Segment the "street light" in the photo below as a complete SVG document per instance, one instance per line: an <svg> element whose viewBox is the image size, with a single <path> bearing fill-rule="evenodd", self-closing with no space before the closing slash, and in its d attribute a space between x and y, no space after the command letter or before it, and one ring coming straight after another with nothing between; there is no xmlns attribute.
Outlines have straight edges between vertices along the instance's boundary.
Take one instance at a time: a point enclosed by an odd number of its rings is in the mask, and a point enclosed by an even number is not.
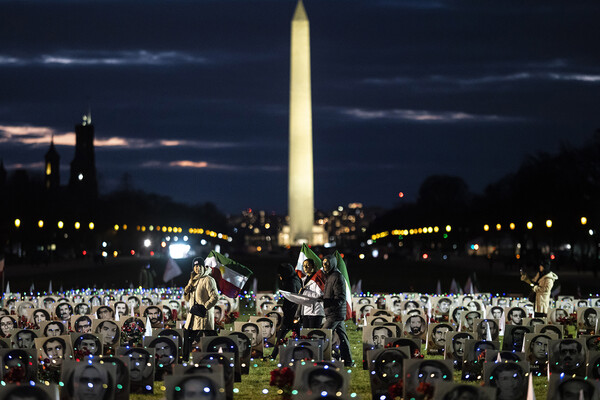
<svg viewBox="0 0 600 400"><path fill-rule="evenodd" d="M548 219L547 221L546 219L546 224L547 228L551 228L552 226L552 220Z"/></svg>
<svg viewBox="0 0 600 400"><path fill-rule="evenodd" d="M21 224L21 220L19 219L15 219L14 224L16 228L19 228Z"/></svg>
<svg viewBox="0 0 600 400"><path fill-rule="evenodd" d="M64 225L64 222L62 221L58 221L57 225L59 229L63 229Z"/></svg>
<svg viewBox="0 0 600 400"><path fill-rule="evenodd" d="M585 217L581 217L581 223L582 225L586 225L587 223L587 218Z"/></svg>
<svg viewBox="0 0 600 400"><path fill-rule="evenodd" d="M43 228L44 224L44 221L43 220L39 220L38 222L38 226L39 228Z"/></svg>
<svg viewBox="0 0 600 400"><path fill-rule="evenodd" d="M526 227L527 225L527 229L531 230L533 227L533 223L530 221L528 221Z"/></svg>
<svg viewBox="0 0 600 400"><path fill-rule="evenodd" d="M76 230L80 229L81 224L79 223L81 222L75 222L74 226Z"/></svg>
<svg viewBox="0 0 600 400"><path fill-rule="evenodd" d="M485 224L483 228L485 232L489 231L489 225L487 224Z"/></svg>
<svg viewBox="0 0 600 400"><path fill-rule="evenodd" d="M93 230L95 226L93 222L90 222L89 225L89 229L92 230Z"/></svg>
<svg viewBox="0 0 600 400"><path fill-rule="evenodd" d="M497 231L500 231L501 229L501 224L497 224L496 227Z"/></svg>

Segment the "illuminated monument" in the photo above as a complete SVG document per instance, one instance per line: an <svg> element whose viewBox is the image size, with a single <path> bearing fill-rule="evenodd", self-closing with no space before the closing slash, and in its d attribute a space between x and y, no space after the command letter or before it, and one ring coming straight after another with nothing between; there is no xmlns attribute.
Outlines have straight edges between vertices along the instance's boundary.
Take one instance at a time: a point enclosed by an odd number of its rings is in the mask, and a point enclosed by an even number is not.
<svg viewBox="0 0 600 400"><path fill-rule="evenodd" d="M279 238L279 244L284 245L296 245L304 243L315 245L323 244L327 238L323 226L314 226L314 189L313 166L312 123L310 49L310 43L309 22L302 1L299 0L291 24L290 91L289 138L289 161L288 204L289 226L284 226Z"/></svg>

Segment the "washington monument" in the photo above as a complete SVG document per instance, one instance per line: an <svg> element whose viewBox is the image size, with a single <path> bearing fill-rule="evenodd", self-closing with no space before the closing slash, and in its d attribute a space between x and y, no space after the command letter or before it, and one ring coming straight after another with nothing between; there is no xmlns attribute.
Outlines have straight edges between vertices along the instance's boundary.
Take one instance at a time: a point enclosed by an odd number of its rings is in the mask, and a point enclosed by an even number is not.
<svg viewBox="0 0 600 400"><path fill-rule="evenodd" d="M312 114L309 22L302 1L298 1L291 25L290 89L289 134L289 170L288 193L288 209L290 221L290 244L309 243L313 242L314 206L313 147L312 142Z"/></svg>

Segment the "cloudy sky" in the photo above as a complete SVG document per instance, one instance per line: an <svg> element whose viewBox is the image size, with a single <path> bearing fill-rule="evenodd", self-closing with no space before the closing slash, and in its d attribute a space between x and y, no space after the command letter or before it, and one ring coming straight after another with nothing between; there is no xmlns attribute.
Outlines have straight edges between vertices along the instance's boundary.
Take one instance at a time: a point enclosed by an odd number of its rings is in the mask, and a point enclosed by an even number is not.
<svg viewBox="0 0 600 400"><path fill-rule="evenodd" d="M135 188L162 194L190 203L213 201L225 212L236 213L248 207L286 213L290 23L296 0L117 0L0 1L0 156L9 172L22 167L41 174L43 158L53 133L61 159L62 182L66 184L74 149L74 128L90 104L96 132L96 155L101 193L116 189L124 173L131 174ZM540 151L556 152L562 142L579 147L600 127L599 114L600 76L599 6L597 1L365 0L305 0L311 26L311 45L316 207L323 210L356 201L372 206L390 207L398 203L400 190L406 194L402 201L413 201L424 178L435 173L462 176L474 193L518 167L525 157Z"/></svg>

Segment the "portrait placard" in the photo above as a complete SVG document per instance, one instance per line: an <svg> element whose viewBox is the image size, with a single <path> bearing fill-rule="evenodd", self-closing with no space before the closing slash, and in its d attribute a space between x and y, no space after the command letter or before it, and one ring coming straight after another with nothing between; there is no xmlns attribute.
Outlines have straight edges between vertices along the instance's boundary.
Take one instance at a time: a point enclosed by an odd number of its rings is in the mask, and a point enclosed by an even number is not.
<svg viewBox="0 0 600 400"><path fill-rule="evenodd" d="M385 345L385 340L389 338L395 338L395 332L389 327L381 325L377 325L373 326L365 326L362 333L363 355L363 369L368 369L367 356L366 358L367 351L377 349L383 348Z"/></svg>
<svg viewBox="0 0 600 400"><path fill-rule="evenodd" d="M496 400L526 400L527 396L529 367L527 362L511 362L496 363L490 362L484 364L484 381L485 385L496 389Z"/></svg>
<svg viewBox="0 0 600 400"><path fill-rule="evenodd" d="M57 384L41 385L37 385L33 386L10 383L5 386L3 386L0 392L0 400L26 399L37 400L59 400L59 392Z"/></svg>
<svg viewBox="0 0 600 400"><path fill-rule="evenodd" d="M192 364L196 365L214 365L219 364L223 366L224 370L224 382L226 398L228 400L233 400L234 370L234 354L229 352L221 353L195 352L191 353L192 359Z"/></svg>
<svg viewBox="0 0 600 400"><path fill-rule="evenodd" d="M69 321L74 312L73 305L68 302L64 301L65 302L57 302L54 307L53 312L53 314L58 320L63 321Z"/></svg>
<svg viewBox="0 0 600 400"><path fill-rule="evenodd" d="M574 375L578 376L585 377L586 371L587 347L583 339L559 339L550 341L549 352L549 368L550 376L557 374L559 375L563 373L570 376Z"/></svg>
<svg viewBox="0 0 600 400"><path fill-rule="evenodd" d="M437 323L433 324L429 324L428 328L426 348L429 355L443 355L445 350L446 344L446 336L447 332L452 332L455 330L453 326L447 323Z"/></svg>
<svg viewBox="0 0 600 400"><path fill-rule="evenodd" d="M577 308L577 325L580 332L597 333L596 331L598 327L598 316L600 313L600 308L596 307L587 307L583 308Z"/></svg>
<svg viewBox="0 0 600 400"><path fill-rule="evenodd" d="M300 340L289 340L285 346L280 347L280 361L282 365L287 366L296 365L293 363L300 361L314 361L318 362L323 361L323 347L322 340L309 340L304 339Z"/></svg>
<svg viewBox="0 0 600 400"><path fill-rule="evenodd" d="M96 400L113 399L115 395L116 383L116 367L108 363L92 363L82 361L66 360L61 370L61 381L64 385L61 391L61 397L67 400L76 399Z"/></svg>
<svg viewBox="0 0 600 400"><path fill-rule="evenodd" d="M393 317L386 315L371 315L366 318L366 325L381 325L387 322L393 322ZM381 311L385 312L385 310L378 310Z"/></svg>
<svg viewBox="0 0 600 400"><path fill-rule="evenodd" d="M169 338L177 345L178 349L178 354L179 362L183 362L183 331L180 329L163 329L156 332L156 337L165 337Z"/></svg>
<svg viewBox="0 0 600 400"><path fill-rule="evenodd" d="M453 304L453 297L437 297L432 300L432 311L433 315L438 316L449 316L450 309Z"/></svg>
<svg viewBox="0 0 600 400"><path fill-rule="evenodd" d="M460 331L469 332L474 332L474 324L476 319L482 319L484 314L480 311L468 311L462 312L461 315L460 327Z"/></svg>
<svg viewBox="0 0 600 400"><path fill-rule="evenodd" d="M233 331L234 332L221 332L221 335L233 338L237 342L238 346L240 362L241 373L244 375L249 374L249 370L251 354L252 349L251 340L246 333Z"/></svg>
<svg viewBox="0 0 600 400"><path fill-rule="evenodd" d="M73 331L77 333L91 333L93 324L92 317L88 315L72 315L70 321L70 325Z"/></svg>
<svg viewBox="0 0 600 400"><path fill-rule="evenodd" d="M154 349L155 361L155 380L163 380L165 374L172 374L173 365L177 363L178 357L178 346L176 342L170 338L165 336L145 336L143 339L144 348Z"/></svg>
<svg viewBox="0 0 600 400"><path fill-rule="evenodd" d="M560 340L563 336L564 328L562 325L554 325L548 324L546 325L535 325L534 328L534 333L553 333L557 335Z"/></svg>
<svg viewBox="0 0 600 400"><path fill-rule="evenodd" d="M536 375L547 374L548 356L551 341L559 338L555 333L547 332L545 333L529 333L525 334L524 345L524 350L532 372Z"/></svg>
<svg viewBox="0 0 600 400"><path fill-rule="evenodd" d="M474 328L475 338L479 340L489 340L491 336L491 340L498 340L499 334L499 324L498 320L492 319L475 319L474 322L475 330Z"/></svg>
<svg viewBox="0 0 600 400"><path fill-rule="evenodd" d="M117 354L122 357L127 359L127 364L129 368L130 386L130 393L138 393L149 394L153 393L154 387L155 364L154 349L148 348L133 347L129 348L123 347L117 347Z"/></svg>
<svg viewBox="0 0 600 400"><path fill-rule="evenodd" d="M421 358L421 339L416 339L401 337L397 337L395 338L389 338L385 339L385 344L384 348L389 348L408 347L410 351L410 358Z"/></svg>
<svg viewBox="0 0 600 400"><path fill-rule="evenodd" d="M388 397L388 390L391 385L398 384L403 378L403 364L406 359L410 359L410 348L407 346L403 347L397 347L385 348L373 350L369 350L366 355L371 387L372 399L380 399L382 395Z"/></svg>
<svg viewBox="0 0 600 400"><path fill-rule="evenodd" d="M40 308L38 308L33 310L29 319L28 320L29 323L33 325L33 328L37 329L41 329L42 323L47 321L51 321L51 316L50 312L46 309Z"/></svg>
<svg viewBox="0 0 600 400"><path fill-rule="evenodd" d="M495 306L499 306L505 308L510 306L511 304L511 299L506 297L493 297L492 300L492 305Z"/></svg>
<svg viewBox="0 0 600 400"><path fill-rule="evenodd" d="M17 379L19 383L28 383L31 381L37 381L38 367L37 353L35 348L12 349L4 349L0 349L0 380L16 383Z"/></svg>
<svg viewBox="0 0 600 400"><path fill-rule="evenodd" d="M8 315L3 315L5 316L0 316L0 337L5 338L9 338L13 330L18 328L18 323L15 317Z"/></svg>
<svg viewBox="0 0 600 400"><path fill-rule="evenodd" d="M466 381L481 380L483 372L482 368L485 358L485 352L488 350L500 350L500 345L499 341L491 341L468 339L465 342L465 348L462 369L462 379Z"/></svg>
<svg viewBox="0 0 600 400"><path fill-rule="evenodd" d="M150 305L146 306L140 306L140 314L141 318L145 320L149 319L152 329L163 329L164 325L164 315L162 306L154 305Z"/></svg>
<svg viewBox="0 0 600 400"><path fill-rule="evenodd" d="M502 348L502 350L513 351L523 351L524 340L527 333L533 333L533 327L525 325L513 325L507 324L505 327L505 333Z"/></svg>
<svg viewBox="0 0 600 400"><path fill-rule="evenodd" d="M309 394L319 394L323 397L328 396L337 396L337 393L348 394L349 380L347 369L339 368L325 367L321 365L316 365L313 363L302 363L296 366L293 387L298 393Z"/></svg>
<svg viewBox="0 0 600 400"><path fill-rule="evenodd" d="M10 340L11 346L9 347L16 349L35 349L34 339L40 336L40 330L22 329L16 329L11 332Z"/></svg>
<svg viewBox="0 0 600 400"><path fill-rule="evenodd" d="M532 329L536 325L546 325L547 323L547 318L535 317L533 318L525 318L523 321L523 325L532 327Z"/></svg>
<svg viewBox="0 0 600 400"><path fill-rule="evenodd" d="M449 316L449 322L455 326L458 327L461 322L461 315L469 311L467 309L465 306L454 306L450 309Z"/></svg>
<svg viewBox="0 0 600 400"><path fill-rule="evenodd" d="M547 315L547 319L549 322L549 324L556 325L563 325L565 320L569 317L570 313L566 309L562 308L550 308L548 311Z"/></svg>
<svg viewBox="0 0 600 400"><path fill-rule="evenodd" d="M580 377L573 377L569 376L562 379L557 375L552 375L549 379L547 400L569 400L573 399L594 400L600 400L599 384L597 381Z"/></svg>
<svg viewBox="0 0 600 400"><path fill-rule="evenodd" d="M121 330L117 322L110 320L99 320L95 319L97 320L93 320L92 331L100 337L103 346L105 350L119 346L120 342L120 334Z"/></svg>
<svg viewBox="0 0 600 400"><path fill-rule="evenodd" d="M276 337L276 328L277 322L274 318L270 318L265 316L250 316L249 321L254 323L260 327L259 335L262 340L265 347L272 347L275 345Z"/></svg>
<svg viewBox="0 0 600 400"><path fill-rule="evenodd" d="M430 386L435 394L436 385L441 381L453 382L453 366L451 360L435 360L413 359L406 359L404 362L404 398L423 400L426 394L418 390L418 389L424 386Z"/></svg>
<svg viewBox="0 0 600 400"><path fill-rule="evenodd" d="M109 357L96 358L98 357L90 358L86 358L87 362L91 361L94 363L114 365L115 373L115 380L116 384L115 391L115 400L128 400L130 391L129 370L129 357L119 356L121 357L107 356Z"/></svg>
<svg viewBox="0 0 600 400"><path fill-rule="evenodd" d="M331 360L332 358L331 352L332 344L332 333L331 329L318 329L304 328L300 330L300 337L306 337L310 340L322 340L323 347L323 358L326 360Z"/></svg>
<svg viewBox="0 0 600 400"><path fill-rule="evenodd" d="M252 348L251 353L251 358L262 358L263 354L263 345L262 338L258 324L250 322L246 322L234 321L234 330L236 331L245 333L249 337Z"/></svg>
<svg viewBox="0 0 600 400"><path fill-rule="evenodd" d="M600 351L600 335L596 334L598 335L580 335L579 337L585 341L588 351Z"/></svg>
<svg viewBox="0 0 600 400"><path fill-rule="evenodd" d="M167 400L199 399L214 400L226 400L226 389L222 377L216 374L204 373L192 373L194 374L174 375L170 375L165 377L166 396Z"/></svg>
<svg viewBox="0 0 600 400"><path fill-rule="evenodd" d="M41 337L34 339L35 345L37 352L38 359L48 363L50 367L57 368L61 367L64 361L64 360L72 358L73 352L71 344L71 338L67 335L61 335L63 336Z"/></svg>
<svg viewBox="0 0 600 400"><path fill-rule="evenodd" d="M234 358L234 382L241 382L241 369L240 352L236 338L228 336L215 336L213 337L202 337L200 343L202 352L211 353L219 353L223 352L232 353Z"/></svg>
<svg viewBox="0 0 600 400"><path fill-rule="evenodd" d="M403 335L407 337L420 339L425 343L427 332L427 327L428 325L426 319L421 316L414 315L407 318L404 323L403 331Z"/></svg>
<svg viewBox="0 0 600 400"><path fill-rule="evenodd" d="M20 316L24 316L28 315L27 312L28 310L32 310L36 308L34 302L30 301L20 301L15 303L16 315L20 317Z"/></svg>
<svg viewBox="0 0 600 400"><path fill-rule="evenodd" d="M89 333L70 333L73 350L73 354L75 359L81 360L85 357L90 355L95 356L99 356L103 354L103 348L100 335Z"/></svg>

